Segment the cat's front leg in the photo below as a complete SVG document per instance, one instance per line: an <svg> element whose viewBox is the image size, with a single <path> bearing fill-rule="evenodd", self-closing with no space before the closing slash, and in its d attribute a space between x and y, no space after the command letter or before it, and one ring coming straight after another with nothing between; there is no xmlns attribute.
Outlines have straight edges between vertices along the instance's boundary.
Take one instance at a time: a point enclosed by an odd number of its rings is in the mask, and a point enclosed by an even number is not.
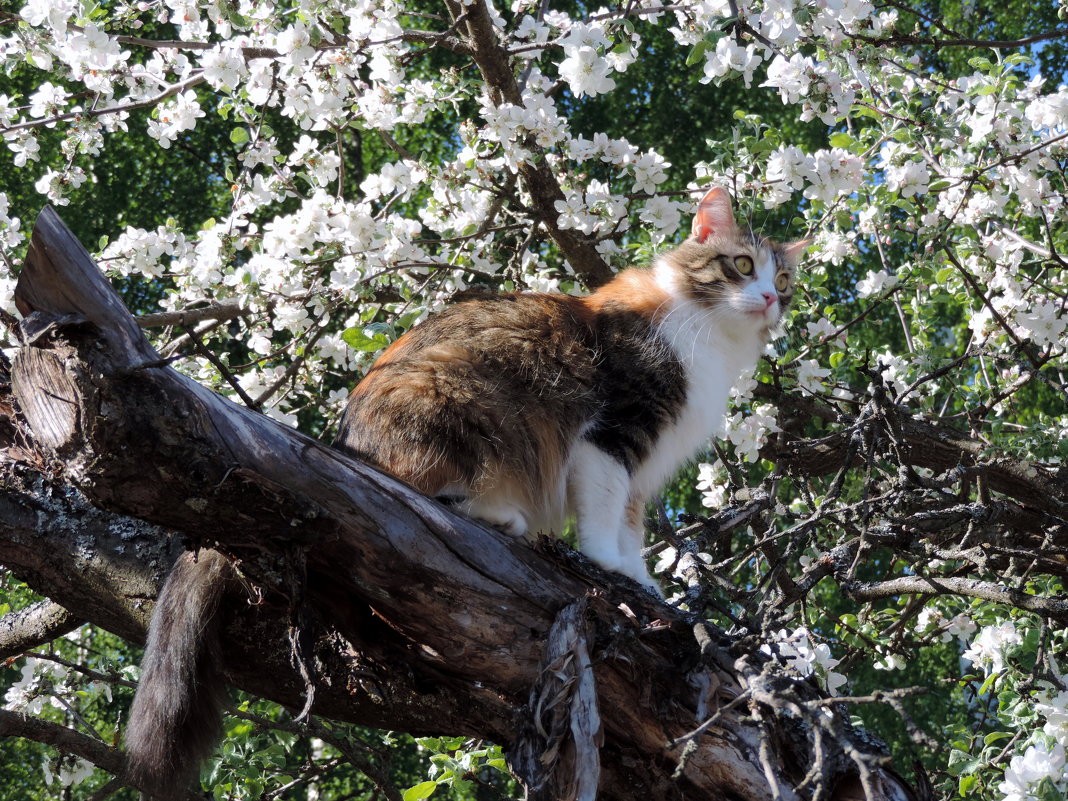
<svg viewBox="0 0 1068 801"><path fill-rule="evenodd" d="M591 443L583 441L573 450L568 477L569 504L576 517L580 550L589 558L602 567L633 579L662 598L662 593L657 582L650 574L642 556L644 537L644 496L632 489L632 477L620 461Z"/></svg>
<svg viewBox="0 0 1068 801"><path fill-rule="evenodd" d="M626 514L625 509L629 493L630 476L624 465L612 456L588 441L582 439L572 450L567 481L569 505L575 516L580 548L583 554L605 569L630 575L624 568L624 559L619 547L619 532L624 523Z"/></svg>
<svg viewBox="0 0 1068 801"><path fill-rule="evenodd" d="M646 562L642 555L645 538L644 513L645 499L643 495L632 493L626 505L624 520L618 532L618 549L621 555L621 563L620 572L647 587L660 597L664 597L659 584L651 575Z"/></svg>

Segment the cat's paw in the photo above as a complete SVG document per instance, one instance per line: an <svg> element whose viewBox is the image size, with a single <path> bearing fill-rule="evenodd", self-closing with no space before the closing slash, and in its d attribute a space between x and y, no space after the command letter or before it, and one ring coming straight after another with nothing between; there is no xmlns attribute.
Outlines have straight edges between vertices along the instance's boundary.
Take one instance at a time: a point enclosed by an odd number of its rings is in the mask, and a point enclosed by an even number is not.
<svg viewBox="0 0 1068 801"><path fill-rule="evenodd" d="M664 594L658 582L652 577L643 561L639 561L638 565L632 563L626 565L618 571L637 582L653 594L660 599L664 599Z"/></svg>
<svg viewBox="0 0 1068 801"><path fill-rule="evenodd" d="M526 517L521 509L512 504L498 502L493 503L482 500L469 501L465 510L470 517L485 523L507 535L518 538L525 537L529 530L529 525Z"/></svg>

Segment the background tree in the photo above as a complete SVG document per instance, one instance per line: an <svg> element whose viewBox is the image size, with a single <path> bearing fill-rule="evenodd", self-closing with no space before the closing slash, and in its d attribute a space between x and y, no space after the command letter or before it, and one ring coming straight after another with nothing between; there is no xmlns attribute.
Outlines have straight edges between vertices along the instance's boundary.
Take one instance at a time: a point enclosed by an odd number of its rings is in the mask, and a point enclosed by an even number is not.
<svg viewBox="0 0 1068 801"><path fill-rule="evenodd" d="M348 388L392 338L463 292L505 288L582 290L681 235L701 186L724 183L759 231L813 237L800 299L752 385L740 388L723 440L649 512L658 535L649 554L680 610L728 628L857 701L848 707L890 745L898 767L920 762L941 798L963 793L999 799L1061 798L1068 787L1064 590L1066 487L1064 164L1068 131L1063 5L779 0L611 6L515 4L172 2L101 5L38 1L0 6L0 127L15 167L0 174L0 223L7 301L24 252L23 233L46 196L99 256L163 354L194 379L317 437L329 433ZM342 741L290 727L267 702L247 698L229 726L232 736L205 778L221 797L343 797L391 787L513 794L493 746L347 730ZM112 633L87 625L7 668L7 706L116 740L136 672L136 652ZM89 797L110 780L24 738L0 742L13 779L0 793ZM12 615L50 593L7 576L4 599ZM46 607L56 636L89 615ZM8 544L0 561L17 572L22 556ZM22 618L7 617L16 645Z"/></svg>

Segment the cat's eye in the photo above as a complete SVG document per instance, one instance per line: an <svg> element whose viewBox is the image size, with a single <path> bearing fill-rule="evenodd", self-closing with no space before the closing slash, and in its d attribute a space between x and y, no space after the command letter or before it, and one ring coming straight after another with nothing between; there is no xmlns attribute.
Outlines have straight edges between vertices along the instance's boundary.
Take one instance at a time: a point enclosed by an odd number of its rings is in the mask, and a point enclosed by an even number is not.
<svg viewBox="0 0 1068 801"><path fill-rule="evenodd" d="M752 259L749 256L741 255L734 258L734 266L741 275L751 275L754 269L754 264Z"/></svg>
<svg viewBox="0 0 1068 801"><path fill-rule="evenodd" d="M785 292L789 285L789 276L784 272L778 274L775 279L775 287L780 292Z"/></svg>

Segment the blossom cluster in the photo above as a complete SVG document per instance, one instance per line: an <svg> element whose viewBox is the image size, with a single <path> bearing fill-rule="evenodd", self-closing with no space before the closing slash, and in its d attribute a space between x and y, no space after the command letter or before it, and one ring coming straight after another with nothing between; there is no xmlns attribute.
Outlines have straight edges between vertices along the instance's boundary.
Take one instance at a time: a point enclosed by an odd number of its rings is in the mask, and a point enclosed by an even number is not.
<svg viewBox="0 0 1068 801"><path fill-rule="evenodd" d="M54 203L65 203L93 174L78 157L98 153L104 136L127 127L131 107L155 105L147 127L163 148L190 134L211 110L208 90L229 106L245 137L231 218L195 236L190 250L175 258L167 242L190 233L134 231L113 239L107 255L121 271L133 260L143 275L178 277L166 308L186 308L227 276L226 293L269 310L252 333L260 347L294 333L292 324L276 325L278 315L322 327L338 294L367 291L386 279L416 290L438 273L424 313L481 274L497 274L501 265L491 236L473 236L495 206L484 179L547 157L562 186L563 199L554 201L558 227L592 238L605 259L616 261L635 222L661 242L676 234L691 201L656 194L672 168L659 153L601 133L588 140L573 133L553 93L562 81L576 98L608 94L641 50L641 29L602 9L582 19L516 2L508 13L489 12L500 37L511 40L515 58L526 64L518 98L503 99L453 75L412 74L413 40L433 33L402 27L403 6L394 0L325 3L319 13L344 20L340 39L326 40L312 19L292 19L282 10L245 0L234 17L215 4L172 1L158 7L156 19L176 25L188 47L150 48L142 59L110 29L82 19L76 3L26 3L22 35L0 40L0 55L9 62L24 58L56 75L25 98L0 97L0 129L17 165L39 160L34 127L66 126L68 163L46 166L35 185ZM1042 175L1044 150L1018 161L1008 157L1046 143L1055 154L1068 109L1064 91L1045 92L1039 75L1020 88L1000 79L999 66L957 79L951 92L872 51L838 47L856 37L891 36L899 20L897 11L879 11L865 0L829 4L774 0L738 4L739 20L753 36L722 29L732 7L719 1L667 6L647 0L633 10L640 23L667 25L681 47L693 48L704 80L754 82L800 108L801 117L836 126L882 81L886 133L809 152L785 143L748 164L744 185L768 209L807 198L818 259L836 265L855 256L866 222L844 231L822 213L835 205L878 207L859 196L872 191L904 199L926 198L935 180L944 183L922 225L973 224L1003 212L1010 196L1023 203L1022 212L1059 210L1052 179ZM1068 324L1060 304L1020 276L1021 244L1010 233L995 229L977 251L961 255L979 279L992 272L993 302L975 306L970 324L979 337L1028 339L1045 348L1059 345ZM385 133L441 117L465 96L477 101L480 115L457 130L460 147L452 163L430 163L406 156L384 164L360 183L361 198L338 197L341 160L323 132L357 124ZM928 94L949 122L965 126L975 150L919 148L893 132L908 94ZM313 214L290 214L277 220L300 246L271 250L278 242L254 221L298 195L305 207L324 208L327 194L354 237L317 236ZM534 245L514 258L527 286L553 286L553 263ZM269 108L289 118L305 132L287 151L255 121ZM901 280L891 263L872 272L857 285L860 297L876 297ZM570 175L592 158L614 170L611 181L573 181ZM742 451L748 455L767 422L735 420ZM997 180L992 190L963 196L967 171L981 170ZM427 198L416 219L387 209L417 193ZM316 286L305 265L337 259ZM328 363L311 358L304 377L314 386ZM459 243L422 248L417 241L427 233ZM819 58L804 49L813 42L833 46ZM825 376L806 367L805 387ZM274 396L271 402L291 407L297 399ZM273 385L261 365L256 384ZM714 168L704 178L732 179ZM983 146L997 144L998 162Z"/></svg>
<svg viewBox="0 0 1068 801"><path fill-rule="evenodd" d="M1012 756L998 789L1006 801L1038 801L1047 794L1040 788L1047 785L1060 795L1068 793L1068 764L1065 759L1065 751L1068 746L1068 691L1041 680L1034 691L1034 697L1025 697L1015 704L1004 705L1003 715L1010 721L1017 717L1021 729L1029 728L1034 733L1025 739L1028 747ZM993 625L987 625L982 628L962 656L995 679L1005 672L1010 655L1022 645L1023 637L1012 621L1006 621ZM1044 723L1040 731L1034 731L1034 715ZM1058 677L1060 687L1068 686L1068 675Z"/></svg>
<svg viewBox="0 0 1068 801"><path fill-rule="evenodd" d="M775 656L784 661L786 665L803 676L817 675L832 695L837 695L839 690L847 681L846 676L833 670L841 661L833 657L830 647L826 643L814 641L812 633L804 626L791 631L781 630L776 633L772 643L761 646L761 651Z"/></svg>

